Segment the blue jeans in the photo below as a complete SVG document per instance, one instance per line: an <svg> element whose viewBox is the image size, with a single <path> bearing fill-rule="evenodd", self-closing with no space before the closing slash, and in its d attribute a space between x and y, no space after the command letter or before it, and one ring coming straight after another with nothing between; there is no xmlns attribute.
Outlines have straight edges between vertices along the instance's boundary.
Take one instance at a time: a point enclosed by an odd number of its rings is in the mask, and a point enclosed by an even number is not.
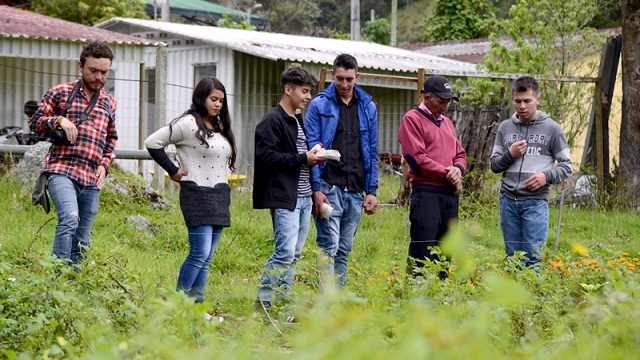
<svg viewBox="0 0 640 360"><path fill-rule="evenodd" d="M343 289L347 270L348 256L352 249L353 241L361 218L364 201L364 197L362 193L345 191L321 179L320 189L325 195L333 208L332 216L328 219L314 217L317 233L317 244L328 257L327 266L327 270L330 275L338 276L338 288ZM321 282L323 289L325 288Z"/></svg>
<svg viewBox="0 0 640 360"><path fill-rule="evenodd" d="M57 213L58 219L54 240L52 254L62 259L66 259L71 264L78 264L84 260L83 254L90 245L90 233L98 210L100 191L96 186L82 186L64 175L50 174L48 178L48 190Z"/></svg>
<svg viewBox="0 0 640 360"><path fill-rule="evenodd" d="M289 301L288 295L293 285L296 264L299 259L305 243L309 228L312 208L312 201L311 196L297 198L296 208L292 211L285 209L272 209L272 215L275 249L265 266L261 276L261 282L257 292L256 306L261 307L260 301L269 311L274 293L278 302Z"/></svg>
<svg viewBox="0 0 640 360"><path fill-rule="evenodd" d="M543 200L515 200L511 199L504 194L500 194L499 200L500 214L500 223L504 241L506 254L512 257L516 251L521 251L525 253L525 258L522 265L530 266L539 262L543 247L547 240L549 211L547 201Z"/></svg>
<svg viewBox="0 0 640 360"><path fill-rule="evenodd" d="M203 301L204 290L208 275L209 270L209 266L221 235L223 226L201 225L203 226L188 227L188 236L190 247L189 253L182 265L180 269L177 285L177 290L185 292L190 297L195 299L198 303Z"/></svg>

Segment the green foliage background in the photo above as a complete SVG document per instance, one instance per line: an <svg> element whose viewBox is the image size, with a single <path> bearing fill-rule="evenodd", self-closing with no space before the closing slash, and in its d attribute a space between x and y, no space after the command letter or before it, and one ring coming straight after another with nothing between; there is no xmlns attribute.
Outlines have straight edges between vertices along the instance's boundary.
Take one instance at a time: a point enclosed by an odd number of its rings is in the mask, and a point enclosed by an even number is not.
<svg viewBox="0 0 640 360"><path fill-rule="evenodd" d="M33 0L31 3L31 10L38 13L73 22L91 26L117 16L120 17L139 18L144 19L148 18L144 11L145 9L145 0L94 0L90 1L82 0L78 1L60 0Z"/></svg>

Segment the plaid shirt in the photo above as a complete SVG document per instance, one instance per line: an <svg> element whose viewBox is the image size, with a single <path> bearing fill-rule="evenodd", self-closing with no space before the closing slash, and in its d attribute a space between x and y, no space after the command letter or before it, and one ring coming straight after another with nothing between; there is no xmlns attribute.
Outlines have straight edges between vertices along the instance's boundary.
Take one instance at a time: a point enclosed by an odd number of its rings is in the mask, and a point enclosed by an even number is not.
<svg viewBox="0 0 640 360"><path fill-rule="evenodd" d="M66 176L83 186L94 186L96 181L96 170L98 166L103 166L107 171L115 156L114 150L117 138L117 134L115 121L116 101L113 95L103 89L100 90L98 101L86 121L80 121L80 117L90 103L84 92L84 88L82 85L65 117L76 125L78 132L78 136L74 145L64 145L52 144L45 159L45 164L42 172L58 174ZM45 95L36 112L31 119L30 126L31 130L40 133L48 133L55 129L57 117L63 115L65 103L67 102L76 82L71 82L57 85L49 90Z"/></svg>

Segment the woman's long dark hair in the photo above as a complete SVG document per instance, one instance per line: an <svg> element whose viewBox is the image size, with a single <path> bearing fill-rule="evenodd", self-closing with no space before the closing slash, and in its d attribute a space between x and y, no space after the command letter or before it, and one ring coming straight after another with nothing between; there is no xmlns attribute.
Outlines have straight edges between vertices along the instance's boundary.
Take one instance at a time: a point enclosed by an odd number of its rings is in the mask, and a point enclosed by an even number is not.
<svg viewBox="0 0 640 360"><path fill-rule="evenodd" d="M187 115L191 115L195 118L198 129L196 133L196 138L200 140L202 144L208 147L208 142L206 141L207 129L202 118L209 113L205 106L205 102L210 93L214 90L220 90L224 95L224 100L217 119L212 119L213 126L213 130L222 134L227 140L231 146L231 156L228 161L229 169L235 171L236 151L235 139L232 131L229 111L228 107L226 90L223 84L217 79L210 76L205 76L196 86L192 95L192 103L189 109L176 119L173 119L169 125L171 130L171 126L177 122L181 118Z"/></svg>

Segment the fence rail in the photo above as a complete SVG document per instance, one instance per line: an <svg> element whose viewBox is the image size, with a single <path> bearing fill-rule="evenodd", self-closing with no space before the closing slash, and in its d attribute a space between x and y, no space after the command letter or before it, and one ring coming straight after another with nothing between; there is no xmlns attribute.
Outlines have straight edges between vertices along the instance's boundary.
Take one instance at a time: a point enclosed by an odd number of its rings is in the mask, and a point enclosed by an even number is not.
<svg viewBox="0 0 640 360"><path fill-rule="evenodd" d="M121 150L115 149L116 158L120 159L141 160L153 160L147 150L135 150L125 149ZM0 144L0 154L24 155L27 152L35 145L14 145ZM172 154L168 152L169 156L172 157Z"/></svg>

